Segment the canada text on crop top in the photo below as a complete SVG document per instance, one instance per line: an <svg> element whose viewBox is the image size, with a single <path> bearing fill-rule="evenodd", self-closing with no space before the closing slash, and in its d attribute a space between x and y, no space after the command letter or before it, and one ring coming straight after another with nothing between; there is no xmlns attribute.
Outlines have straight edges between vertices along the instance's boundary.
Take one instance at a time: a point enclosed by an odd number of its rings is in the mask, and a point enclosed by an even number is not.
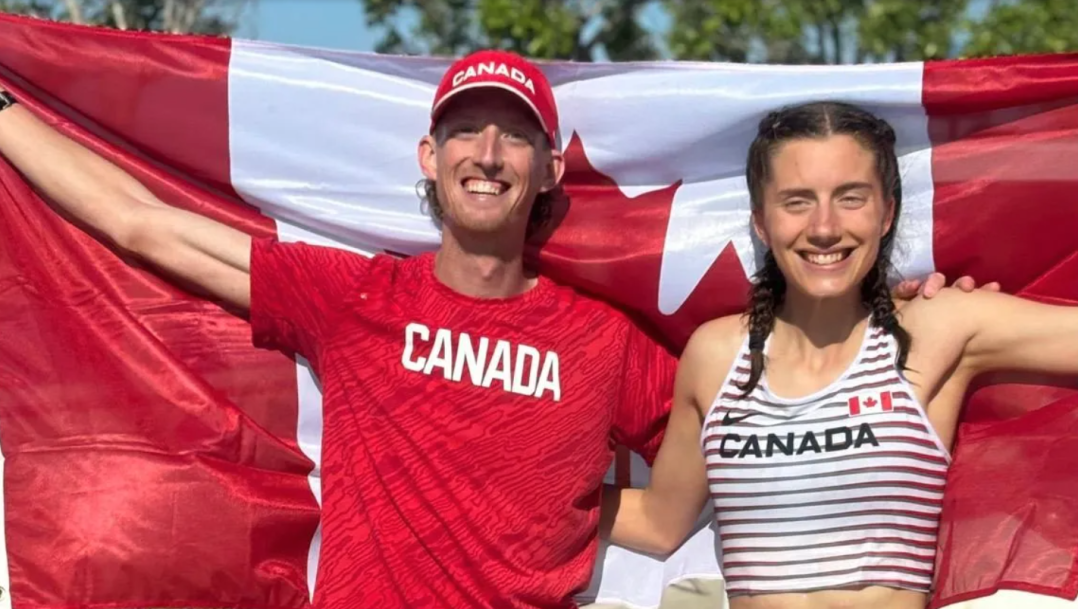
<svg viewBox="0 0 1078 609"><path fill-rule="evenodd" d="M833 384L805 398L787 399L774 395L767 386L766 370L755 390L743 400L738 385L749 377L749 353L746 339L705 420L701 438L721 541L723 569L729 596L860 588L874 585L928 592L932 586L939 516L950 455L928 421L925 411L896 367L897 342L882 330L868 324L861 348L853 364Z"/></svg>

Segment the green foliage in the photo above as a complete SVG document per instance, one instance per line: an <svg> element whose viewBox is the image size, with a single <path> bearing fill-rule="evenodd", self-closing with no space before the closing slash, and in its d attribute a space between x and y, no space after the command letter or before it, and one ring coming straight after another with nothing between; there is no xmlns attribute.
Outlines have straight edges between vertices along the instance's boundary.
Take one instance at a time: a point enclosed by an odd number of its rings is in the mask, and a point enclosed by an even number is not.
<svg viewBox="0 0 1078 609"><path fill-rule="evenodd" d="M966 11L967 0L675 0L666 2L676 24L670 32L670 48L675 57L701 60L752 61L793 64L806 63L856 63L940 58L948 56L951 50L951 36Z"/></svg>
<svg viewBox="0 0 1078 609"><path fill-rule="evenodd" d="M800 64L811 63L855 63L924 60L966 56L1044 52L1078 51L1078 0L545 0L366 0L365 5L369 23L388 29L379 51L415 54L458 55L480 48L506 48L537 58L639 60L666 56L679 59ZM664 32L654 33L640 23L640 14L649 6L658 4L671 23Z"/></svg>
<svg viewBox="0 0 1078 609"><path fill-rule="evenodd" d="M512 50L534 58L559 58L586 61L595 59L600 53L613 60L639 60L659 57L651 35L638 23L638 12L652 1L646 0L369 0L364 3L369 24L388 27L388 32L377 47L380 52L414 54L459 55L481 48L499 48ZM405 21L416 21L407 25L401 25Z"/></svg>
<svg viewBox="0 0 1078 609"><path fill-rule="evenodd" d="M44 18L52 17L57 3L49 0L0 0L0 12L16 14L31 15Z"/></svg>
<svg viewBox="0 0 1078 609"><path fill-rule="evenodd" d="M127 29L220 35L230 34L237 27L240 14L245 7L247 0L0 0L0 12L26 14L44 18Z"/></svg>
<svg viewBox="0 0 1078 609"><path fill-rule="evenodd" d="M680 59L699 60L721 60L739 62L777 60L786 63L805 63L811 60L811 55L802 43L800 21L801 7L793 6L785 0L670 0L665 3L674 23L667 37L672 56Z"/></svg>
<svg viewBox="0 0 1078 609"><path fill-rule="evenodd" d="M880 61L906 61L940 59L954 56L956 49L954 36L960 29L970 4L967 0L940 0L933 2L911 2L907 0L877 0L867 4L859 18L857 35L860 53L859 60Z"/></svg>
<svg viewBox="0 0 1078 609"><path fill-rule="evenodd" d="M996 0L984 20L970 22L967 26L971 38L962 51L962 56L976 56L1078 51L1078 0L1045 0L1014 2L1001 2Z"/></svg>

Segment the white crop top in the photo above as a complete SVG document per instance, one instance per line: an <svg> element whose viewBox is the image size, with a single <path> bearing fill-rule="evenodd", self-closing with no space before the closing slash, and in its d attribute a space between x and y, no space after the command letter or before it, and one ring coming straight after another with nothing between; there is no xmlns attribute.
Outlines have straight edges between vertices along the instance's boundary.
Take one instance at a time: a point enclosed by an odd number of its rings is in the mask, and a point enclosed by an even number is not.
<svg viewBox="0 0 1078 609"><path fill-rule="evenodd" d="M831 385L805 398L785 400L768 389L766 372L749 398L741 399L737 384L748 378L750 364L747 338L706 417L701 438L721 542L723 571L729 596L885 586L929 592L932 587L939 516L950 457L909 386L896 367L897 342L882 330L868 324L861 350L849 369Z"/></svg>

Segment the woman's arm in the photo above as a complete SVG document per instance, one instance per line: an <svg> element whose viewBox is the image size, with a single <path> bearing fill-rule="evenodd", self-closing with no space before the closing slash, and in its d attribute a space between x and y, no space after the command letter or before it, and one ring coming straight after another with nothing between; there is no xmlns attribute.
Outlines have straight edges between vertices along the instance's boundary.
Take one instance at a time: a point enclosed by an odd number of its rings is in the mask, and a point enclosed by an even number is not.
<svg viewBox="0 0 1078 609"><path fill-rule="evenodd" d="M646 553L664 555L673 552L685 539L697 521L709 497L707 470L700 443L703 415L717 391L740 343L740 321L735 318L725 318L702 326L689 341L679 363L670 418L662 444L652 468L649 486L645 489L624 489L608 488L603 497L601 533L613 543Z"/></svg>
<svg viewBox="0 0 1078 609"><path fill-rule="evenodd" d="M1078 306L1051 305L1004 294L976 292L957 295L963 306L953 307L954 322L967 325L968 340L963 353L962 364L975 373L993 370L1022 370L1064 375L1078 375Z"/></svg>
<svg viewBox="0 0 1078 609"><path fill-rule="evenodd" d="M933 385L959 373L970 378L984 372L1000 370L1032 371L1050 374L1078 375L1078 306L1052 305L1010 295L981 290L966 292L949 288L943 290L930 301L918 299L902 310L902 322L914 335L913 352L918 354L919 363L911 364L912 368L928 374L924 380Z"/></svg>

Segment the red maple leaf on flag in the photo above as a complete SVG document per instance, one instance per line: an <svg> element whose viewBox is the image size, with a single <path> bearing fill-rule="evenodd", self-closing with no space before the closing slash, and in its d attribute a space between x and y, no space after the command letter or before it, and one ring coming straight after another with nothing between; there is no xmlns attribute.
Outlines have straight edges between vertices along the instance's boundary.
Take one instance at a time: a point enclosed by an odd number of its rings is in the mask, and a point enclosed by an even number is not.
<svg viewBox="0 0 1078 609"><path fill-rule="evenodd" d="M531 255L537 255L542 272L642 315L675 349L679 350L696 327L709 319L741 312L745 307L750 284L732 243L726 245L682 306L672 316L661 313L658 306L660 277L672 207L680 181L635 197L626 196L613 179L597 170L589 161L582 139L574 132L565 151L566 171L563 180L564 197L556 204L551 229L533 240Z"/></svg>

